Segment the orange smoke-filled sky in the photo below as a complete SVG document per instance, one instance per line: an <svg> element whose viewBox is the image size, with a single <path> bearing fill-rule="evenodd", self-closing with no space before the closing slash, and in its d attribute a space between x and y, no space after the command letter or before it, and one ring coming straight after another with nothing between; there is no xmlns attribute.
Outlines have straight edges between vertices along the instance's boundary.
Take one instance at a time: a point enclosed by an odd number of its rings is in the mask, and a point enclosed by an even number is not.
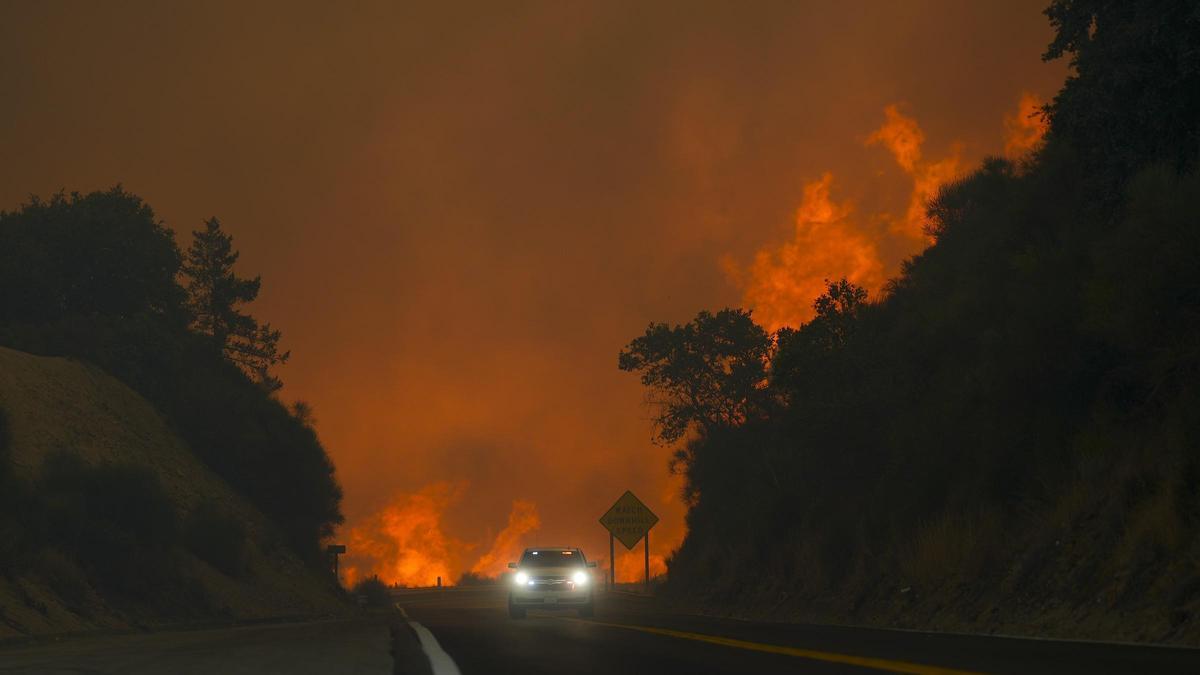
<svg viewBox="0 0 1200 675"><path fill-rule="evenodd" d="M640 385L616 368L616 352L651 321L686 322L700 309L750 304L770 327L803 320L824 277L846 274L874 290L923 244L919 207L937 186L990 154L1023 153L1040 133L1027 114L1060 87L1065 66L1039 62L1050 35L1040 0L982 2L926 1L895 3L719 2L365 3L0 3L0 208L13 209L32 194L105 188L118 182L146 199L181 239L214 214L235 237L242 273L263 275L263 292L251 311L282 329L293 359L283 371L283 398L309 400L346 492L344 540L360 573L405 569L390 578L418 583L471 570L493 574L525 544L579 544L593 557L607 557L606 537L596 520L625 489L632 489L662 518L651 539L656 568L684 534L683 509L665 465L671 449L654 446ZM617 565L626 577L637 574L640 550Z"/></svg>

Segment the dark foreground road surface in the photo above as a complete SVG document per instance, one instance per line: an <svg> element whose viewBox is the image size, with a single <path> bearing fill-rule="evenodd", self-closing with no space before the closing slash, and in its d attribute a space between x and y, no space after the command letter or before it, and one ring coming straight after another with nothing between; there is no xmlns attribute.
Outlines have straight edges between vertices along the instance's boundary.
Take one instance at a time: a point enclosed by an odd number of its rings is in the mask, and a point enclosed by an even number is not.
<svg viewBox="0 0 1200 675"><path fill-rule="evenodd" d="M572 611L560 613L530 611L527 620L508 619L501 589L454 589L404 593L396 598L416 632L398 632L398 659L408 672L425 673L452 674L519 673L525 675L601 674L612 675L689 673L827 673L864 674L886 672L944 675L956 673L1071 674L1127 673L1145 675L1180 673L1200 674L1200 650L1008 639L805 625L759 623L670 614L657 610L650 600L624 595L601 598L594 619L577 619ZM434 658L421 658L421 632Z"/></svg>
<svg viewBox="0 0 1200 675"><path fill-rule="evenodd" d="M601 596L594 619L579 619L572 613L530 611L526 620L510 620L506 613L503 589L477 588L402 592L394 598L404 614L345 621L314 622L75 639L61 642L0 647L0 673L353 673L520 674L525 675L591 673L610 675L693 673L859 673L899 672L929 675L962 673L1139 674L1200 673L1200 650L944 635L881 630L747 622L673 614L661 611L648 599L624 595Z"/></svg>
<svg viewBox="0 0 1200 675"><path fill-rule="evenodd" d="M0 648L0 673L73 674L187 675L215 673L232 675L266 673L326 673L389 674L394 672L387 619L365 619L260 625L231 628L162 632L106 637L89 637Z"/></svg>

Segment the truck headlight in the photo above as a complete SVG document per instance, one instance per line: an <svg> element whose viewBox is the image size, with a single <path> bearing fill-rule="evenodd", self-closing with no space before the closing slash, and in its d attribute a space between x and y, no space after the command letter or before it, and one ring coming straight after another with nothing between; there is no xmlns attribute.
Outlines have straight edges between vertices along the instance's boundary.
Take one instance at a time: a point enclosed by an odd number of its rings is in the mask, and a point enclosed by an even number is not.
<svg viewBox="0 0 1200 675"><path fill-rule="evenodd" d="M528 574L522 571L518 571L514 577L514 582L518 585L524 585L528 582L529 578Z"/></svg>
<svg viewBox="0 0 1200 675"><path fill-rule="evenodd" d="M586 572L582 571L579 571L574 574L572 578L575 584L578 586L586 585L588 581L588 576Z"/></svg>

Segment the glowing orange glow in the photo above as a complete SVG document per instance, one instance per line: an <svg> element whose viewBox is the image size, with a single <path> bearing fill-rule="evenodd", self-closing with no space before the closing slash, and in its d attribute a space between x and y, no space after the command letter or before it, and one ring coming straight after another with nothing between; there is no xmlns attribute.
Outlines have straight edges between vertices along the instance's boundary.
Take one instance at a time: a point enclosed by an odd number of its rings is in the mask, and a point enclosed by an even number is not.
<svg viewBox="0 0 1200 675"><path fill-rule="evenodd" d="M525 546L522 537L542 526L535 503L517 499L513 504L506 527L498 534L489 550L477 560L470 570L473 573L485 576L495 576L505 571L508 562L518 560Z"/></svg>
<svg viewBox="0 0 1200 675"><path fill-rule="evenodd" d="M832 174L826 172L821 178L804 186L802 201L796 212L793 239L776 248L761 248L747 271L743 275L732 261L725 261L726 272L743 287L746 303L754 309L755 321L773 331L785 325L796 325L812 317L812 300L823 292L826 279L846 278L869 289L877 289L884 282L884 270L874 243L852 219L853 206L849 201L835 202L831 195L834 180Z"/></svg>
<svg viewBox="0 0 1200 675"><path fill-rule="evenodd" d="M1014 158L1024 156L1033 150L1040 144L1048 129L1048 122L1041 110L1044 103L1040 97L1030 92L1022 92L1018 103L1016 113L1004 116L1005 138L1005 155Z"/></svg>

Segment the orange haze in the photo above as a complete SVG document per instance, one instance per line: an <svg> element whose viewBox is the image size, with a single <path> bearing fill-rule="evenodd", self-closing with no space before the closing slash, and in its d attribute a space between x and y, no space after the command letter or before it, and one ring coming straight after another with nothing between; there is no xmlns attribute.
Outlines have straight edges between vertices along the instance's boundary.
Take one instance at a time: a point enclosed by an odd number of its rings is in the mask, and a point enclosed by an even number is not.
<svg viewBox="0 0 1200 675"><path fill-rule="evenodd" d="M607 535L596 519L628 488L661 517L650 539L655 572L685 537L685 506L666 467L673 449L655 446L641 384L616 368L616 353L652 321L685 322L701 310L749 304L770 328L805 321L825 278L848 277L876 292L907 258L927 245L920 208L940 185L991 155L1015 155L1035 147L1042 128L1027 114L1060 87L1066 67L1038 59L1052 36L1039 0L860 3L656 1L635 4L562 0L511 3L295 2L160 2L78 3L49 1L0 3L0 172L0 209L13 209L30 195L122 185L146 199L184 247L204 219L215 215L233 236L242 275L262 275L262 295L248 310L281 329L292 360L282 370L282 399L309 401L345 492L346 523L333 540L347 545L345 582L371 574L405 585L457 580L465 571L493 575L524 545L579 545L591 559L608 559ZM631 582L642 574L642 547L617 555L618 574Z"/></svg>

